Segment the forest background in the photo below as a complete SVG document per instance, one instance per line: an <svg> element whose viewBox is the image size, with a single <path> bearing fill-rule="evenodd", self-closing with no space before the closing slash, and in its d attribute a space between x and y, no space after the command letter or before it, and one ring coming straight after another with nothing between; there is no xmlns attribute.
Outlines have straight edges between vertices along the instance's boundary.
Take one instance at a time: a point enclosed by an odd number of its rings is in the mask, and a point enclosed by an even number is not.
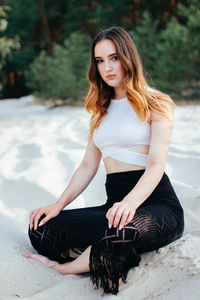
<svg viewBox="0 0 200 300"><path fill-rule="evenodd" d="M90 42L99 30L112 26L121 26L129 32L138 49L144 68L144 72L149 84L171 95L174 100L200 100L200 2L196 0L158 0L154 1L134 0L69 0L65 1L47 0L31 0L27 1L19 0L1 0L0 5L0 99L11 98L16 98L31 94L39 98L52 101L58 104L68 104L83 105L88 89L87 70L88 66Z"/></svg>

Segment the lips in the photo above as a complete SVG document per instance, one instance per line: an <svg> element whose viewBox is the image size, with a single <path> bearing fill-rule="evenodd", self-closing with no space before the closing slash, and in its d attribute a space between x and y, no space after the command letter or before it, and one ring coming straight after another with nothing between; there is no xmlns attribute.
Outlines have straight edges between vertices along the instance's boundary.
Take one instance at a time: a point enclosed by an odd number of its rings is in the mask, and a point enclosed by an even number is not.
<svg viewBox="0 0 200 300"><path fill-rule="evenodd" d="M117 75L114 74L112 75L107 75L106 78L111 79L112 79Z"/></svg>

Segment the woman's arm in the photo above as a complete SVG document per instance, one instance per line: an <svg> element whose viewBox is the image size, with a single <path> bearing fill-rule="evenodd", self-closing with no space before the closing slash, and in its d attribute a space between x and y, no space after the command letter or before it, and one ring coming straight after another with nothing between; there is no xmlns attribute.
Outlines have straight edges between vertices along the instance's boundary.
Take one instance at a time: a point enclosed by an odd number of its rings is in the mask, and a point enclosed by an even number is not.
<svg viewBox="0 0 200 300"><path fill-rule="evenodd" d="M146 168L144 173L136 185L130 193L125 197L133 200L136 209L148 198L155 188L161 179L165 170L169 146L171 138L173 126L172 109L170 115L170 120L163 116L157 113L152 113L153 118L157 119L161 122L151 121L151 139L149 153Z"/></svg>
<svg viewBox="0 0 200 300"><path fill-rule="evenodd" d="M89 184L95 175L98 169L101 159L102 154L98 148L94 144L92 139L88 141L86 149L85 154L81 163L74 173L69 183L64 191L57 201L53 204L31 211L29 218L30 228L31 230L34 226L35 231L37 228L39 219L43 214L47 215L42 220L39 225L40 226L44 224L52 218L58 215L60 211L77 197L82 193Z"/></svg>
<svg viewBox="0 0 200 300"><path fill-rule="evenodd" d="M173 110L170 105L166 104L166 105L169 110L170 114L170 118L168 119L164 116L154 112L152 112L152 117L160 122L152 121L151 124L151 139L149 153L146 168L144 173L139 180L133 189L126 195L124 199L120 202L115 203L113 207L109 210L106 216L110 225L111 226L117 227L119 223L120 228L121 228L132 220L136 210L150 195L158 184L162 177L165 170L166 163L168 151L169 146L172 133L173 125Z"/></svg>
<svg viewBox="0 0 200 300"><path fill-rule="evenodd" d="M72 177L70 182L56 203L60 206L61 210L62 209L71 202L82 193L94 177L98 169L102 155L99 149L94 145L93 140L90 140L88 143L85 154L82 161L80 165L75 171Z"/></svg>

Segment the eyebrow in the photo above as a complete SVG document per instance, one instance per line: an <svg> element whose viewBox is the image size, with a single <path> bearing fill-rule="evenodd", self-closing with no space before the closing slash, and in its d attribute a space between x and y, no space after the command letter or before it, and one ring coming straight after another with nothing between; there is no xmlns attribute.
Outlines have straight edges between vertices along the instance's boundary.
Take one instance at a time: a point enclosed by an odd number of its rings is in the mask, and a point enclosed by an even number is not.
<svg viewBox="0 0 200 300"><path fill-rule="evenodd" d="M117 54L118 53L115 53L108 55L108 57L112 56ZM95 59L99 58L103 58L101 57L97 56L99 57L95 57Z"/></svg>

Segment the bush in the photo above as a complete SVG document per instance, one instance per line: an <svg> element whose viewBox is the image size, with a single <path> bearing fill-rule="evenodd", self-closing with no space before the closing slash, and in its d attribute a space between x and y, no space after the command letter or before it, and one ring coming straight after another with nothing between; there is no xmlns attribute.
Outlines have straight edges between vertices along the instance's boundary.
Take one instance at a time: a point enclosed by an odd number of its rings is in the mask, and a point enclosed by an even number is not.
<svg viewBox="0 0 200 300"><path fill-rule="evenodd" d="M149 13L145 11L142 17L141 23L130 34L137 47L142 60L146 77L152 86L154 85L165 92L172 93L174 97L178 98L182 97L195 98L193 97L200 98L200 38L199 34L200 30L200 25L199 21L200 17L200 5L198 0L189 0L190 5L188 7L178 4L178 14L181 18L183 25L174 17L171 18L165 29L159 32L157 21L153 21Z"/></svg>
<svg viewBox="0 0 200 300"><path fill-rule="evenodd" d="M180 24L175 17L172 17L165 30L161 34L162 42L159 46L159 59L155 65L157 72L156 81L161 88L165 89L169 92L172 92L179 96L184 94L186 90L194 90L189 95L189 97L200 97L199 83L200 77L200 38L198 32L200 32L200 25L199 21L200 17L200 6L198 0L191 0L190 6L186 8L182 5L178 3L178 14L185 19L186 24L184 25Z"/></svg>
<svg viewBox="0 0 200 300"><path fill-rule="evenodd" d="M4 6L0 5L0 73L2 69L5 62L5 58L9 56L11 56L12 50L16 50L20 48L20 45L18 36L15 35L12 39L4 36L2 36L7 27L8 23L8 18L7 13L10 9L10 7L8 6ZM0 83L0 95L1 97L1 92L3 88L1 81ZM1 80L1 72L0 74L0 82Z"/></svg>
<svg viewBox="0 0 200 300"><path fill-rule="evenodd" d="M155 68L154 68L156 61L158 58L158 46L160 42L160 35L158 32L158 23L157 21L153 21L148 11L145 11L143 14L141 23L136 27L135 31L131 31L130 34L132 39L136 45L143 65L144 71L145 72L148 77L150 73L152 75L154 75Z"/></svg>
<svg viewBox="0 0 200 300"><path fill-rule="evenodd" d="M33 90L35 95L47 99L55 100L60 99L64 100L68 103L76 102L83 99L88 88L88 85L86 76L88 63L89 49L89 45L90 41L88 37L84 35L76 33L72 33L64 43L64 46L53 44L51 56L43 51L40 54L33 62L25 74L27 81L27 86Z"/></svg>

